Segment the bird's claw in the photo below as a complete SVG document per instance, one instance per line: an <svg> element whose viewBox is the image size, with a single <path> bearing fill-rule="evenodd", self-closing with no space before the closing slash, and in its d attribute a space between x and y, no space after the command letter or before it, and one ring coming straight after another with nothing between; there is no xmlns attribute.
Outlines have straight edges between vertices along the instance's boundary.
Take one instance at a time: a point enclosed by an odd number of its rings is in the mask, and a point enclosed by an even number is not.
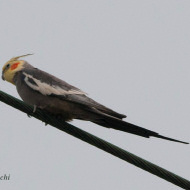
<svg viewBox="0 0 190 190"><path fill-rule="evenodd" d="M31 118L31 115L29 114L26 115L30 118Z"/></svg>
<svg viewBox="0 0 190 190"><path fill-rule="evenodd" d="M34 114L36 111L37 107L38 106L34 105L33 112Z"/></svg>
<svg viewBox="0 0 190 190"><path fill-rule="evenodd" d="M27 115L30 119L32 117L33 113L35 113L37 109L37 107L38 106L34 105L33 110L31 113L27 113Z"/></svg>

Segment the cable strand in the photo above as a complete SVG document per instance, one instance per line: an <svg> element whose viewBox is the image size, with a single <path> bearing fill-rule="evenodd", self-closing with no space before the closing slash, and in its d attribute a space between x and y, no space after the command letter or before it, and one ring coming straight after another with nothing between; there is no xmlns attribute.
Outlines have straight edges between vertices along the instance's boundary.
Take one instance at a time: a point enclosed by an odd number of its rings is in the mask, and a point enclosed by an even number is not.
<svg viewBox="0 0 190 190"><path fill-rule="evenodd" d="M60 118L57 118L51 114L47 112L37 109L35 113L33 113L33 107L28 105L22 101L4 92L0 91L0 101L1 101L27 114L52 126L73 136L92 145L113 155L119 158L140 168L169 182L178 186L184 189L190 190L190 181L179 176L169 171L139 157L114 145L102 139L91 134L72 125L66 122Z"/></svg>

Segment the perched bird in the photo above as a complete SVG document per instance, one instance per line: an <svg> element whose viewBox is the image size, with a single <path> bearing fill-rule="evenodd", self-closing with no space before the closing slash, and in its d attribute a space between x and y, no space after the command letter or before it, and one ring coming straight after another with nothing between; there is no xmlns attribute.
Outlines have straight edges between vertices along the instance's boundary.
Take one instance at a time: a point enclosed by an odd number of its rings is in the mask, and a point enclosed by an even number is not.
<svg viewBox="0 0 190 190"><path fill-rule="evenodd" d="M148 138L152 136L155 137L177 142L188 144L188 143L174 139L163 136L155 132L135 125L121 120L127 116L116 112L102 105L88 97L86 93L77 88L54 76L36 68L35 68L27 62L23 60L18 59L32 54L22 55L23 56L14 57L7 62L4 66L2 70L2 79L7 81L15 85L20 96L24 101L30 105L34 106L34 113L37 108L43 109L50 112L54 114L61 115L65 121L70 121L73 119L78 119L83 120L90 121L97 124L107 128L111 128L122 131Z"/></svg>

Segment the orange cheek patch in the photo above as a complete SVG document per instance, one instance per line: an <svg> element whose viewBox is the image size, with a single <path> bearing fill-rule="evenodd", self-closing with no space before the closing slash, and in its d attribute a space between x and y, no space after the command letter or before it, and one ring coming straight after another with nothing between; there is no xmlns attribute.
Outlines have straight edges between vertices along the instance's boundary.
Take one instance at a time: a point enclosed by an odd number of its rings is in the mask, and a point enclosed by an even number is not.
<svg viewBox="0 0 190 190"><path fill-rule="evenodd" d="M11 66L11 70L13 70L17 68L20 63L18 62L19 63L15 63Z"/></svg>

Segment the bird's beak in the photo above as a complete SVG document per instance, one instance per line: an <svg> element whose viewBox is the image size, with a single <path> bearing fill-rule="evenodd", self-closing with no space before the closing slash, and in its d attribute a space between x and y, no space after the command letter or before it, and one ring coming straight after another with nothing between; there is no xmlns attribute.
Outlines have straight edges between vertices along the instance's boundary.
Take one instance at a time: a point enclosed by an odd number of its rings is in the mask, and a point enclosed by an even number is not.
<svg viewBox="0 0 190 190"><path fill-rule="evenodd" d="M2 72L2 80L5 80L4 76L4 72Z"/></svg>

